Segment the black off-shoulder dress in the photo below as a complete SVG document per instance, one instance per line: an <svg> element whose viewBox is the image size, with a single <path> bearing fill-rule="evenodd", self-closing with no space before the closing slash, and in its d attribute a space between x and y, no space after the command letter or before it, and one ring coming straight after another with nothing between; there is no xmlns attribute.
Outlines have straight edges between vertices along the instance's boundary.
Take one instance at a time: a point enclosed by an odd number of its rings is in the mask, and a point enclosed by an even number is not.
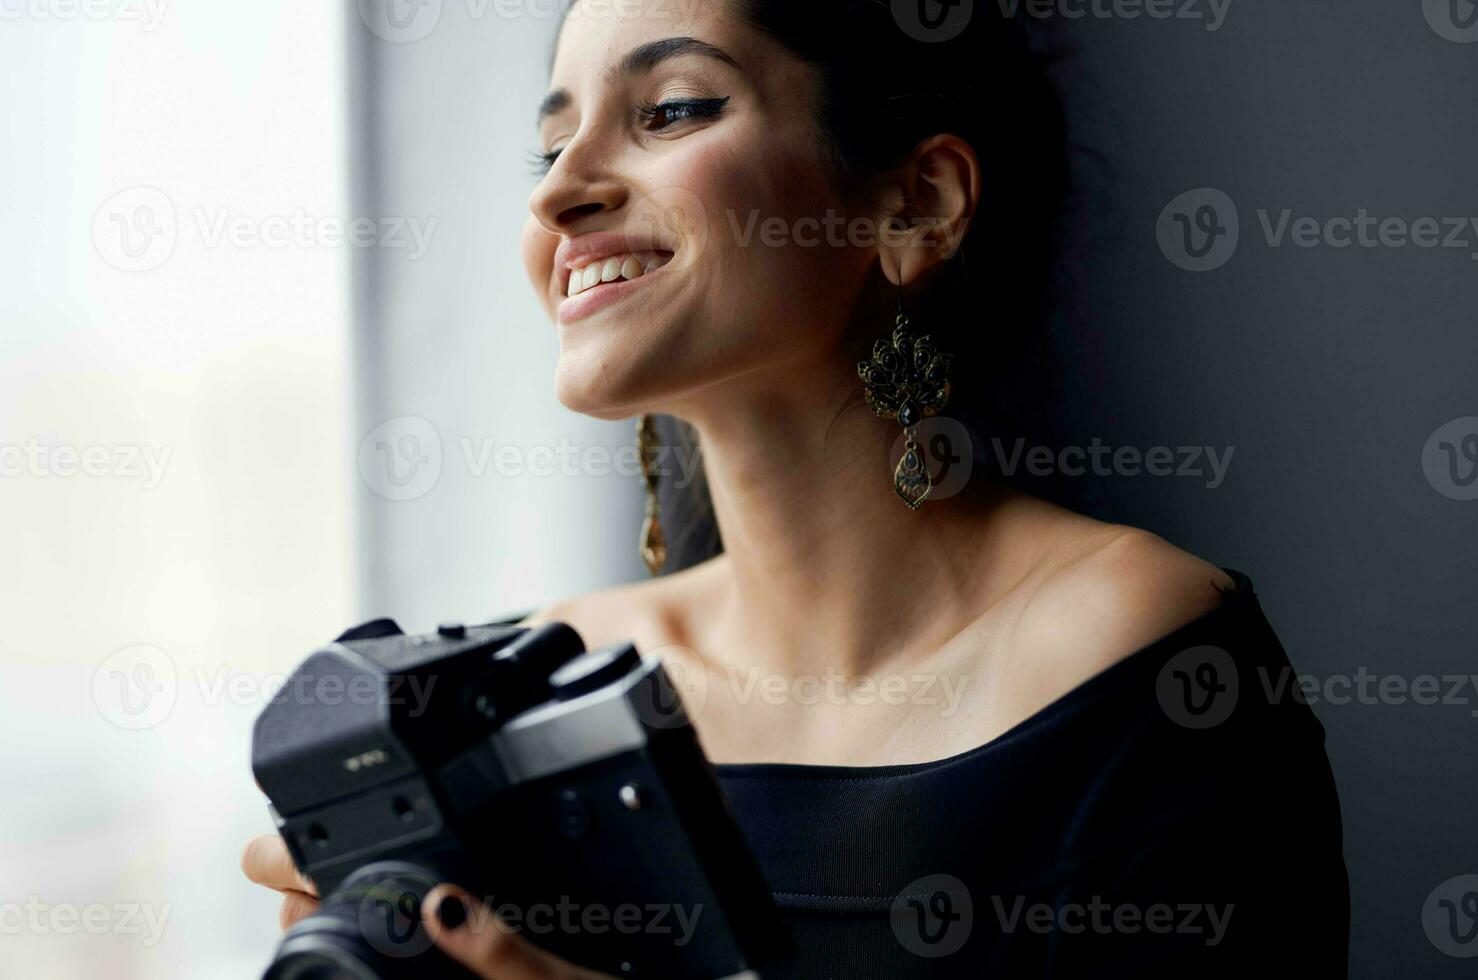
<svg viewBox="0 0 1478 980"><path fill-rule="evenodd" d="M762 980L957 977L975 978L1346 977L1349 901L1339 804L1319 721L1299 698L1297 678L1245 575L1228 570L1235 583L1218 608L1107 669L999 737L964 754L930 763L863 768L776 764L718 765L718 776L796 939L798 958Z"/></svg>

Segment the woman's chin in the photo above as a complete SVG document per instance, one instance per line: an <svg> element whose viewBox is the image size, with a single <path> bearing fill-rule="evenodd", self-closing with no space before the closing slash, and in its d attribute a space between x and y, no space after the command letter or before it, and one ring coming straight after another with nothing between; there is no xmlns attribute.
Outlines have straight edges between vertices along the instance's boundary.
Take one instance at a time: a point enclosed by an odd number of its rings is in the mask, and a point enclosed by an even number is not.
<svg viewBox="0 0 1478 980"><path fill-rule="evenodd" d="M562 361L556 376L555 393L560 403L570 411L601 420L614 421L630 418L640 413L639 409L631 407L641 402L633 388L606 374L568 369Z"/></svg>

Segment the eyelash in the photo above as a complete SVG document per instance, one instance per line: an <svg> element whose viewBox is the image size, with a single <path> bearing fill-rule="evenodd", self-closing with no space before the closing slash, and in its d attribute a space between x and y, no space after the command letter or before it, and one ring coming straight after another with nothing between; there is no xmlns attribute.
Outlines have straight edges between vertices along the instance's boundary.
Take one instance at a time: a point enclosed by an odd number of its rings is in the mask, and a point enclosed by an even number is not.
<svg viewBox="0 0 1478 980"><path fill-rule="evenodd" d="M690 119L712 118L719 116L730 101L728 97L718 98L683 100L673 100L661 103L644 102L636 108L637 116L655 131L668 129L680 122ZM548 152L534 151L531 155L531 163L537 176L546 175L554 165L562 151L557 150ZM668 117L659 125L655 125L662 116Z"/></svg>

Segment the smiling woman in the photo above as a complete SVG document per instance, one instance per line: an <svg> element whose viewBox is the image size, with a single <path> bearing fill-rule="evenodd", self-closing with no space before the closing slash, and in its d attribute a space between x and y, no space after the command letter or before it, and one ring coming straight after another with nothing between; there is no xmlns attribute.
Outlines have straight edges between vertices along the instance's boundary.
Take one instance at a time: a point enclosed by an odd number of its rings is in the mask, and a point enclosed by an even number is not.
<svg viewBox="0 0 1478 980"><path fill-rule="evenodd" d="M1061 112L1022 25L982 4L954 38L920 40L881 2L746 0L681 5L578 3L563 26L538 123L541 178L530 198L522 252L531 283L560 336L555 390L566 407L602 419L671 414L698 432L724 554L653 581L553 603L526 622L567 621L593 646L634 639L704 691L693 721L798 944L796 960L766 977L1241 975L1279 947L1293 970L1319 976L1343 973L1347 909L1339 811L1317 721L1295 697L1226 696L1239 673L1287 665L1247 580L1138 529L1094 521L982 478L951 494L934 493L939 462L919 439L925 419L946 412L986 435L996 408L989 372L1030 334L1041 304L1069 169ZM481 977L585 977L596 964L568 965L496 925L495 913L452 885L427 901L430 934ZM247 851L248 874L287 893L287 921L313 910L312 884L298 877L275 838ZM841 677L840 697L797 697L802 677ZM952 690L948 707L910 691ZM787 234L742 236L735 228L778 228Z"/></svg>

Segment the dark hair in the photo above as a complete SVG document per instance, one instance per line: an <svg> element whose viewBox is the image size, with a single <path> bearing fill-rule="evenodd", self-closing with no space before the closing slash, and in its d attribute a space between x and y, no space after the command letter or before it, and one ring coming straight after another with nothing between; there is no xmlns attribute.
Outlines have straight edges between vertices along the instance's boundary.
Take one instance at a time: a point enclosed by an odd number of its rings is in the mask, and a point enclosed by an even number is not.
<svg viewBox="0 0 1478 980"><path fill-rule="evenodd" d="M1070 196L1069 146L1064 111L1050 70L1059 57L1043 23L1003 14L996 3L976 1L963 28L950 37L905 21L914 0L726 0L738 15L813 68L819 81L816 120L842 193L864 199L871 179L899 165L925 138L947 132L972 145L982 168L982 200L948 271L929 296L916 299L909 315L954 356L955 392L947 412L977 433L1006 431L1021 435L1034 426L1046 395L1045 385L1017 367L1045 362L1031 355L1060 264L1055 262L1062 239L1064 207ZM722 549L701 480L685 491L663 493L672 533L673 568L699 561ZM665 438L687 442L692 432L668 420L658 426ZM891 317L880 318L878 336L885 336L891 327ZM960 17L967 8L952 7L951 17Z"/></svg>

